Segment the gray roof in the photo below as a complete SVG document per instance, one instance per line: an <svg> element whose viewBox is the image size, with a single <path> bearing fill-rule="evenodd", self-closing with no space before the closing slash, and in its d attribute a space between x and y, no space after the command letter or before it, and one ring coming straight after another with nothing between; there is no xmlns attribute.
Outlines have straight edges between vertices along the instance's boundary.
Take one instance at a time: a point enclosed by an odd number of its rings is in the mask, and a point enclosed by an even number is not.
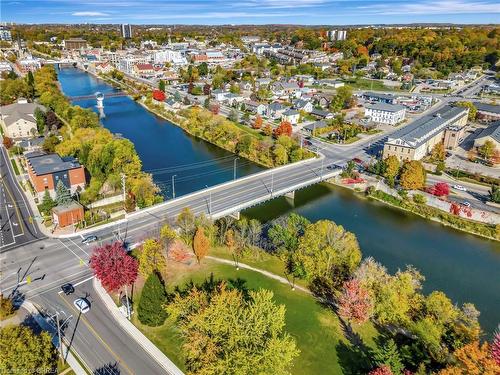
<svg viewBox="0 0 500 375"><path fill-rule="evenodd" d="M82 205L75 201L72 201L68 203L63 205L59 205L53 208L52 207L52 212L57 213L55 214L60 214L68 211L72 211L76 209L79 209L83 207Z"/></svg>
<svg viewBox="0 0 500 375"><path fill-rule="evenodd" d="M316 129L320 129L329 126L327 122L323 120L321 120L307 125L302 128L304 129L311 132Z"/></svg>
<svg viewBox="0 0 500 375"><path fill-rule="evenodd" d="M268 109L271 111L280 111L286 109L286 107L282 105L283 104L276 102L272 102L274 103L269 104Z"/></svg>
<svg viewBox="0 0 500 375"><path fill-rule="evenodd" d="M331 112L322 110L315 108L312 109L311 114L316 116L325 118L330 115L334 115Z"/></svg>
<svg viewBox="0 0 500 375"><path fill-rule="evenodd" d="M2 116L4 122L7 127L20 119L32 122L36 122L33 115L37 107L41 109L41 110L45 111L45 107L41 105L34 103L15 103L0 107L0 112Z"/></svg>
<svg viewBox="0 0 500 375"><path fill-rule="evenodd" d="M384 103L377 103L373 104L370 104L365 107L371 109L376 110L390 112L398 112L405 109L405 107L401 105L397 105Z"/></svg>
<svg viewBox="0 0 500 375"><path fill-rule="evenodd" d="M496 121L486 128L481 131L477 138L482 138L490 136L491 137L497 142L500 143L500 121Z"/></svg>
<svg viewBox="0 0 500 375"><path fill-rule="evenodd" d="M487 104L488 103L475 102L474 105L478 110L478 111L482 111L487 112L494 113L498 115L500 114L500 107L499 105Z"/></svg>
<svg viewBox="0 0 500 375"><path fill-rule="evenodd" d="M31 153L26 155L27 161L31 166L35 174L40 175L55 173L68 170L79 168L81 167L80 163L75 158L71 157L66 157L62 158L57 154L51 154Z"/></svg>
<svg viewBox="0 0 500 375"><path fill-rule="evenodd" d="M301 99L297 99L293 104L295 108L302 108L306 106L309 102L309 101Z"/></svg>
<svg viewBox="0 0 500 375"><path fill-rule="evenodd" d="M377 93L371 92L366 92L362 95L364 96L372 98L387 100L393 100L395 99L394 95L388 94Z"/></svg>
<svg viewBox="0 0 500 375"><path fill-rule="evenodd" d="M283 113L283 115L287 116L298 115L299 113L298 111L291 109L288 110Z"/></svg>
<svg viewBox="0 0 500 375"><path fill-rule="evenodd" d="M37 146L42 145L45 139L44 137L36 137L28 140L21 140L23 141L19 142L19 146L24 147L22 148L27 148L31 146Z"/></svg>
<svg viewBox="0 0 500 375"><path fill-rule="evenodd" d="M430 114L417 119L408 125L400 129L389 135L388 143L393 144L407 144L413 147L417 147L426 142L430 138L434 136L438 130L443 128L447 125L452 125L448 122L453 119L457 119L461 116L468 113L467 108L461 107L454 107L446 105Z"/></svg>

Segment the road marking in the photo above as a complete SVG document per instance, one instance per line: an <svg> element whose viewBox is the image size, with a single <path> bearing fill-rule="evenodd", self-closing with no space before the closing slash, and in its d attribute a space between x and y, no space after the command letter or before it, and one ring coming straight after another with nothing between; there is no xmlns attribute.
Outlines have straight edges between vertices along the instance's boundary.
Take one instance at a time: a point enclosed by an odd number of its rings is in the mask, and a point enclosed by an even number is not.
<svg viewBox="0 0 500 375"><path fill-rule="evenodd" d="M60 239L59 238L60 243L65 247L82 262L84 262L84 259L83 259L79 256L70 248Z"/></svg>
<svg viewBox="0 0 500 375"><path fill-rule="evenodd" d="M24 235L24 229L22 223L21 217L15 200L7 186L2 177L2 183L4 188L7 192L11 199L14 205L14 207L16 214L18 220L16 221L20 222L20 226L22 231L22 234L20 235ZM11 221L9 217L9 222ZM6 210L8 213L7 209Z"/></svg>
<svg viewBox="0 0 500 375"><path fill-rule="evenodd" d="M91 276L74 284L73 285L72 283L73 287L75 287L84 283L94 278L94 276ZM63 293L63 292L62 290L57 293L59 294Z"/></svg>
<svg viewBox="0 0 500 375"><path fill-rule="evenodd" d="M70 309L78 314L81 314L80 319L94 335L105 347L120 364L121 365L132 375L134 375L133 371L129 368L123 359L114 352L111 348L94 329L83 315L78 311L64 298L59 294L59 296L66 304Z"/></svg>
<svg viewBox="0 0 500 375"><path fill-rule="evenodd" d="M88 256L90 255L80 246L76 243L70 238L67 239L71 242L82 251Z"/></svg>

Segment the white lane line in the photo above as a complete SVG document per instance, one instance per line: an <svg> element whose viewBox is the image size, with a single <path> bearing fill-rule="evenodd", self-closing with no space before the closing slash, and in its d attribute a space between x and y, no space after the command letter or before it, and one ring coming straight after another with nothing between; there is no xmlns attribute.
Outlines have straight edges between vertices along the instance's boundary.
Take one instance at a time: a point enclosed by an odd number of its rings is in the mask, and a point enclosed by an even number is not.
<svg viewBox="0 0 500 375"><path fill-rule="evenodd" d="M70 238L67 239L83 252L88 256L90 255L79 245Z"/></svg>
<svg viewBox="0 0 500 375"><path fill-rule="evenodd" d="M59 238L60 243L65 247L78 258L81 262L84 262L84 259L83 259L79 256L69 247L61 240Z"/></svg>

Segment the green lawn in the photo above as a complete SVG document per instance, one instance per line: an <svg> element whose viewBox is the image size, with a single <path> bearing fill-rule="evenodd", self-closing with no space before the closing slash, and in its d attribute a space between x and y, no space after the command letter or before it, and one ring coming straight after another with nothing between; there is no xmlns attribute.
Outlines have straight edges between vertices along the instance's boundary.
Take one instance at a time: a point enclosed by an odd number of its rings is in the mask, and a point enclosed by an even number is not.
<svg viewBox="0 0 500 375"><path fill-rule="evenodd" d="M11 163L13 167L15 174L18 175L20 174L16 161L13 159L11 159Z"/></svg>
<svg viewBox="0 0 500 375"><path fill-rule="evenodd" d="M262 288L272 290L277 303L286 305L286 330L295 337L301 353L295 361L292 374L353 374L361 372L360 367L364 361L358 345L354 346L343 336L340 322L337 316L330 310L323 307L312 297L298 290L292 291L289 285L281 283L255 272L242 269L238 271L232 266L218 263L210 260L204 260L201 266L189 272L179 273L170 276L167 280L168 289L172 290L175 285L184 285L191 280L196 283L201 282L212 274L217 279L242 279L250 290ZM134 322L166 355L183 369L182 353L179 348L181 341L174 327L165 324L161 327L155 328L140 326L134 314ZM373 340L377 333L374 327L369 323L355 329L354 336L362 339L364 345L371 347L375 346Z"/></svg>
<svg viewBox="0 0 500 375"><path fill-rule="evenodd" d="M376 80L372 80L361 78L355 79L349 79L344 81L346 85L348 85L355 89L365 90L386 91L401 91L401 89L397 87L390 87L383 84L383 82ZM407 90L402 90L405 91Z"/></svg>

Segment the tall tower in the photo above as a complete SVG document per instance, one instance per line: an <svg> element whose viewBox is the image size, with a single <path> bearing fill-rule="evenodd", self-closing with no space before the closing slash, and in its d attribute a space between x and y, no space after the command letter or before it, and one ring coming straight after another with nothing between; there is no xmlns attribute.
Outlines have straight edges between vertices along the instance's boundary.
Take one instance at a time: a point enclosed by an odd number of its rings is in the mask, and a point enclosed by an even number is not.
<svg viewBox="0 0 500 375"><path fill-rule="evenodd" d="M128 39L132 38L132 29L130 24L121 24L121 34L123 38Z"/></svg>

